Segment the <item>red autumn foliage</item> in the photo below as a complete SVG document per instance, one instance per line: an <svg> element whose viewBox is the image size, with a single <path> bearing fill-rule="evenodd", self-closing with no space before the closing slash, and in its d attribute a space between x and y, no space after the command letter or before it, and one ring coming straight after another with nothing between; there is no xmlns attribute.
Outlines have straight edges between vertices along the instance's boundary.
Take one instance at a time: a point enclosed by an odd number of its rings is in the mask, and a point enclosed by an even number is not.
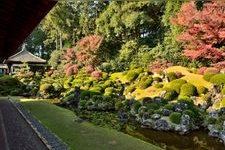
<svg viewBox="0 0 225 150"><path fill-rule="evenodd" d="M214 67L211 67L207 68L204 72L204 74L209 73L215 73L215 74L220 72L220 69Z"/></svg>
<svg viewBox="0 0 225 150"><path fill-rule="evenodd" d="M198 68L197 73L197 74L204 75L204 73L207 68L208 67L200 67L202 68Z"/></svg>
<svg viewBox="0 0 225 150"><path fill-rule="evenodd" d="M94 79L99 80L100 80L102 76L102 72L100 71L99 71L96 70L92 72L91 75Z"/></svg>
<svg viewBox="0 0 225 150"><path fill-rule="evenodd" d="M212 66L217 68L220 69L220 70L225 68L225 61L223 61L213 64L212 65Z"/></svg>
<svg viewBox="0 0 225 150"><path fill-rule="evenodd" d="M101 46L103 39L103 37L102 36L94 35L90 35L80 40L77 44L76 48L78 52L77 52L76 56L78 60L78 61L82 62L85 66L89 65L96 66L99 62L97 55L99 52L99 47Z"/></svg>
<svg viewBox="0 0 225 150"><path fill-rule="evenodd" d="M184 31L178 36L178 40L181 41L182 45L184 49L184 55L192 59L197 60L201 60L206 61L208 60L217 61L221 60L224 55L221 49L225 44L225 3L221 1L214 1L205 3L201 11L196 9L196 5L194 1L190 2L184 3L181 8L181 9L174 18L170 19L173 24L180 25L184 27Z"/></svg>
<svg viewBox="0 0 225 150"><path fill-rule="evenodd" d="M155 72L153 73L158 73L163 70L173 65L173 64L167 61L162 60L158 59L156 60L155 61L150 63L149 66L150 71Z"/></svg>
<svg viewBox="0 0 225 150"><path fill-rule="evenodd" d="M84 66L85 66L85 70L89 73L93 72L94 70L94 66L98 65L99 61L98 56L97 56L99 52L99 48L103 40L103 37L96 35L91 35L82 39L77 43L76 47L72 49L73 48L68 49L64 55L64 56L67 61L67 62L64 67L64 73L65 71L66 75L70 75L78 73L78 71L79 67ZM78 65L76 64L80 64L80 66Z"/></svg>

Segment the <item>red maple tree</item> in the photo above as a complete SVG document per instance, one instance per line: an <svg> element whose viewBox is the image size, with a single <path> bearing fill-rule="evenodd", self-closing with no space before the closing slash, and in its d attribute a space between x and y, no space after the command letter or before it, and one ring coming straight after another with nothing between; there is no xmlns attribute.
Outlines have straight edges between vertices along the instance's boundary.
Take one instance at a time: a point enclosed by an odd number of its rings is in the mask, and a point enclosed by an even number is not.
<svg viewBox="0 0 225 150"><path fill-rule="evenodd" d="M172 24L180 25L184 27L184 31L176 38L181 42L184 49L184 55L190 58L190 59L207 61L210 60L216 62L222 59L225 53L224 54L225 47L224 49L225 43L225 3L221 1L214 1L205 3L202 10L198 10L194 1L190 2L184 3L181 8L179 12L171 20Z"/></svg>

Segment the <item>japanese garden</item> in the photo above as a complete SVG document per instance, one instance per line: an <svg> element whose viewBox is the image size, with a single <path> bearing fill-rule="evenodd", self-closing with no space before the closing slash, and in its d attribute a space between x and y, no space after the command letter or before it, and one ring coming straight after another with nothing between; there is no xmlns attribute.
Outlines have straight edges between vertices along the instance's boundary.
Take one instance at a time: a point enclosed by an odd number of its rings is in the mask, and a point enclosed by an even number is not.
<svg viewBox="0 0 225 150"><path fill-rule="evenodd" d="M221 1L59 1L46 16L18 49L19 53L10 57L6 62L10 62L23 53L28 59L32 57L32 61L23 61L11 72L5 67L0 76L0 102L4 97L12 100L17 107L28 112L44 126L54 134L70 149L99 149L166 149L170 150L183 149L212 149L219 150L224 149L225 139L225 2Z"/></svg>

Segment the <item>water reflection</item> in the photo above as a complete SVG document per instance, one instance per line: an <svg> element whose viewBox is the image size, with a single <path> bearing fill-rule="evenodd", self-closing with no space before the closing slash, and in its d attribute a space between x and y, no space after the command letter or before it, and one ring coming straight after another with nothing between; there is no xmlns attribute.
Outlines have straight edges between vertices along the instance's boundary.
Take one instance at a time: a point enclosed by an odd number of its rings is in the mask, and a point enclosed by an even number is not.
<svg viewBox="0 0 225 150"><path fill-rule="evenodd" d="M207 131L199 130L200 131L195 131L190 134L184 136L176 134L177 133L167 132L161 132L149 129L138 128L135 132L128 132L128 134L132 134L131 135L159 146L167 150L225 150L225 146L220 142L216 139L208 136Z"/></svg>

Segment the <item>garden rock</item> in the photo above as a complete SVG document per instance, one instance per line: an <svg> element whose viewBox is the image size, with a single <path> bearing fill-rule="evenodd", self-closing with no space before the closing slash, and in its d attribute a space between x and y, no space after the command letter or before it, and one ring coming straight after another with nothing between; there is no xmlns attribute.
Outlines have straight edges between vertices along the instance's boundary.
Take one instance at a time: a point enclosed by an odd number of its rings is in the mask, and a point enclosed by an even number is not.
<svg viewBox="0 0 225 150"><path fill-rule="evenodd" d="M119 121L122 123L126 123L128 120L128 114L126 112L123 112L119 113Z"/></svg>
<svg viewBox="0 0 225 150"><path fill-rule="evenodd" d="M179 125L175 126L175 131L179 132L179 134L183 135L189 133L191 128L190 125L190 116L186 114L183 114L181 117L181 122L180 120L181 123Z"/></svg>
<svg viewBox="0 0 225 150"><path fill-rule="evenodd" d="M164 116L168 116L174 111L170 110L163 108L164 109L159 109L162 111L163 115Z"/></svg>
<svg viewBox="0 0 225 150"><path fill-rule="evenodd" d="M89 105L88 107L87 105L87 110L93 111L91 110L96 110L96 106L94 105Z"/></svg>
<svg viewBox="0 0 225 150"><path fill-rule="evenodd" d="M158 104L162 103L162 98L160 97L155 97L154 99L154 103Z"/></svg>
<svg viewBox="0 0 225 150"><path fill-rule="evenodd" d="M142 127L153 128L154 122L152 119L145 119L147 120L143 120L142 125Z"/></svg>
<svg viewBox="0 0 225 150"><path fill-rule="evenodd" d="M186 109L188 109L188 105L185 103L176 103L174 107L175 108L175 112L181 112Z"/></svg>
<svg viewBox="0 0 225 150"><path fill-rule="evenodd" d="M161 131L168 131L172 129L172 126L165 120L163 119L159 119L155 121L154 124L153 129L155 129Z"/></svg>
<svg viewBox="0 0 225 150"><path fill-rule="evenodd" d="M161 115L159 114L155 114L151 115L151 118L155 120L162 118L161 117Z"/></svg>

